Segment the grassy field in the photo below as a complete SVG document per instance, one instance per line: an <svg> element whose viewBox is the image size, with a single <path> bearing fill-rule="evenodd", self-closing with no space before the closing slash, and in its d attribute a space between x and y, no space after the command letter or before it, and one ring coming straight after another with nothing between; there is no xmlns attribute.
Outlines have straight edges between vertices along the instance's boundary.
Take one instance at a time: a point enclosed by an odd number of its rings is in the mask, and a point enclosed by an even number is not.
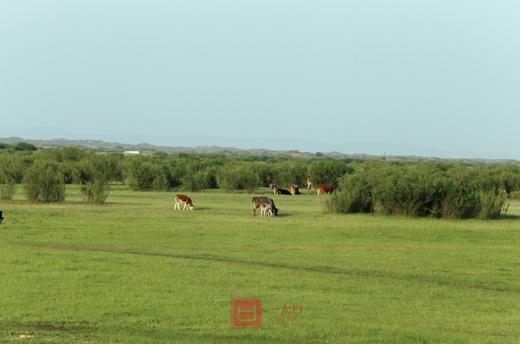
<svg viewBox="0 0 520 344"><path fill-rule="evenodd" d="M332 215L324 213L321 199L315 195L275 196L281 216L268 220L251 216L249 205L250 194L212 191L192 194L196 210L179 214L172 210L173 193L133 192L120 187L113 190L106 206L88 206L81 203L77 187L68 187L66 203L33 205L27 203L20 192L15 200L1 203L6 219L0 227L0 342L19 342L21 335L32 335L26 342L71 343L431 343L520 343L520 203L512 203L508 217L495 221L459 221L363 215ZM253 295L263 300L264 318L262 327L234 329L230 327L230 299ZM303 313L294 320L281 319L283 305L303 306Z"/></svg>

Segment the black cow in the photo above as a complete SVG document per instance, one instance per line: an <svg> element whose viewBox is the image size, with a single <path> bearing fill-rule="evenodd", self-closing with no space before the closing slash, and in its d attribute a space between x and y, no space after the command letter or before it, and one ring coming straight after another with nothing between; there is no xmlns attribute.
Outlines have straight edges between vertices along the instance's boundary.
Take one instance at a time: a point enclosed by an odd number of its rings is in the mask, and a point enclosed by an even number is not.
<svg viewBox="0 0 520 344"><path fill-rule="evenodd" d="M252 197L251 201L252 211L253 216L257 215L256 214L256 209L258 209L262 203L269 204L271 205L274 217L275 216L277 216L278 212L278 210L275 205L274 200L270 198L262 196L254 196L256 197Z"/></svg>
<svg viewBox="0 0 520 344"><path fill-rule="evenodd" d="M288 190L279 188L275 186L272 189L273 194L284 195L291 195L290 191Z"/></svg>
<svg viewBox="0 0 520 344"><path fill-rule="evenodd" d="M0 209L0 224L1 224L4 218L3 215L3 211L4 210Z"/></svg>

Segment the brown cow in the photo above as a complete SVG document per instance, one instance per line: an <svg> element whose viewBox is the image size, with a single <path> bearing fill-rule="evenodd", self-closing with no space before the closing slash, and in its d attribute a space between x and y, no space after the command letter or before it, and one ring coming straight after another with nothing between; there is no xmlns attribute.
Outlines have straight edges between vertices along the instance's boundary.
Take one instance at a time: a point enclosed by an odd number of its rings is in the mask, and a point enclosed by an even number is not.
<svg viewBox="0 0 520 344"><path fill-rule="evenodd" d="M333 193L336 187L334 185L326 184L320 184L317 189L317 193L318 195L323 194L329 194Z"/></svg>
<svg viewBox="0 0 520 344"><path fill-rule="evenodd" d="M185 195L181 194L177 194L175 197L174 209L181 211L181 204L185 205L184 206L182 210L186 210L186 208L189 208L191 211L194 208L193 203L191 198Z"/></svg>

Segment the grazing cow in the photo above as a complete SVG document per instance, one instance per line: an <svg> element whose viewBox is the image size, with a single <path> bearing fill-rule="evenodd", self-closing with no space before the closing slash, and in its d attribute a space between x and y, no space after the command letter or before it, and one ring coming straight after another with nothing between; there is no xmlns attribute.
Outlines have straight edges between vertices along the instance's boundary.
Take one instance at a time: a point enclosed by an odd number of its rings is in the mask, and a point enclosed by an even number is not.
<svg viewBox="0 0 520 344"><path fill-rule="evenodd" d="M294 184L292 185L291 185L290 189L290 193L293 195L298 195L300 194L299 187L298 185Z"/></svg>
<svg viewBox="0 0 520 344"><path fill-rule="evenodd" d="M253 216L257 215L256 214L256 209L260 208L262 203L263 204L270 204L272 208L272 212L273 216L277 216L278 212L278 210L275 205L274 200L270 198L261 196L254 196L256 197L252 197L251 201L252 211Z"/></svg>
<svg viewBox="0 0 520 344"><path fill-rule="evenodd" d="M307 190L313 189L314 188L314 184L311 179L307 178L306 185Z"/></svg>
<svg viewBox="0 0 520 344"><path fill-rule="evenodd" d="M177 194L175 197L174 209L181 211L181 203L184 206L182 210L186 210L186 208L190 208L188 209L193 210L193 203L191 198L185 195L181 194Z"/></svg>
<svg viewBox="0 0 520 344"><path fill-rule="evenodd" d="M272 215L273 217L273 209L271 204L267 203L261 203L260 205L261 215L267 218L270 218Z"/></svg>
<svg viewBox="0 0 520 344"><path fill-rule="evenodd" d="M4 210L0 209L0 224L1 224L4 218L3 215L3 211Z"/></svg>
<svg viewBox="0 0 520 344"><path fill-rule="evenodd" d="M320 184L317 189L317 193L318 195L323 194L330 194L334 192L335 188L335 186L328 184Z"/></svg>
<svg viewBox="0 0 520 344"><path fill-rule="evenodd" d="M275 186L272 189L273 194L284 195L291 195L291 192L288 190L279 188Z"/></svg>

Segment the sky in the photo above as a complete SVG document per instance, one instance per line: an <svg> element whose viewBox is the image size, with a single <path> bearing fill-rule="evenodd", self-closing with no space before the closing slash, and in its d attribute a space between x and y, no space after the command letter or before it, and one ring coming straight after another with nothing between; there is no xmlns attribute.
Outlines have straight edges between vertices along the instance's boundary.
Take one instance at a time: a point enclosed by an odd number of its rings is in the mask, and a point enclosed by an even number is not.
<svg viewBox="0 0 520 344"><path fill-rule="evenodd" d="M305 151L433 156L451 158L499 158L520 159L520 0L323 0L317 1L285 0L148 0L144 1L120 0L0 0L0 137L94 139L128 143L146 143L176 146L216 145L243 148L294 149Z"/></svg>

